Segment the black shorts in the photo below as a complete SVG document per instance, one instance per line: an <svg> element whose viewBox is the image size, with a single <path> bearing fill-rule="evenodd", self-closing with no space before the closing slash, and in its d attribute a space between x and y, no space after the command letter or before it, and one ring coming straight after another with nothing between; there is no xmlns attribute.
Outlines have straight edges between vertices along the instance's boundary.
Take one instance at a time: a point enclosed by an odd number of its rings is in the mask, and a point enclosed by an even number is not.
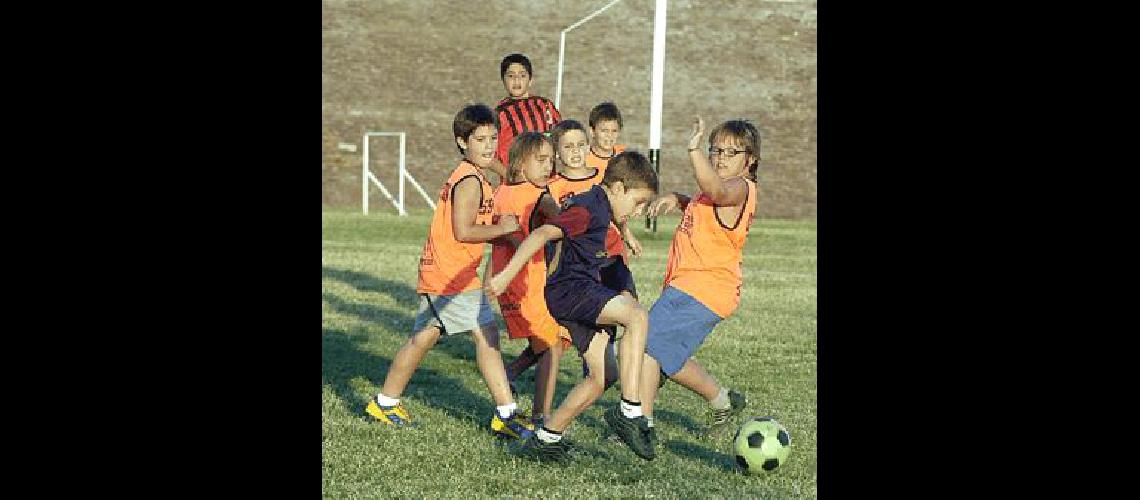
<svg viewBox="0 0 1140 500"><path fill-rule="evenodd" d="M635 299L638 297L632 274L630 270L624 261L623 257L619 256L613 258L611 262L604 265L600 269L601 283L607 287L618 292L629 291Z"/></svg>
<svg viewBox="0 0 1140 500"><path fill-rule="evenodd" d="M613 326L601 326L591 323L586 323L572 320L562 321L558 322L567 329L570 335L572 344L577 350L580 356L584 358L586 352L595 335L597 335L599 330L603 330L609 333L609 338L608 343L612 345L606 347L611 349L614 342L614 336L611 330Z"/></svg>

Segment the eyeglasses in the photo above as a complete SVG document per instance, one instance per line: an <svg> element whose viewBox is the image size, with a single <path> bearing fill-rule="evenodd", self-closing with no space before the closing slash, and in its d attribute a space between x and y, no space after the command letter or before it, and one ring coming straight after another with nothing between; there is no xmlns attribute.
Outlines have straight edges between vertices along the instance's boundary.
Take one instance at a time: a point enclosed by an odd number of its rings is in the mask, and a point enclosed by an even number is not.
<svg viewBox="0 0 1140 500"><path fill-rule="evenodd" d="M714 157L719 154L723 154L726 158L733 158L738 154L747 152L747 149L739 149L731 148L721 149L713 147L709 147L708 152L710 157Z"/></svg>

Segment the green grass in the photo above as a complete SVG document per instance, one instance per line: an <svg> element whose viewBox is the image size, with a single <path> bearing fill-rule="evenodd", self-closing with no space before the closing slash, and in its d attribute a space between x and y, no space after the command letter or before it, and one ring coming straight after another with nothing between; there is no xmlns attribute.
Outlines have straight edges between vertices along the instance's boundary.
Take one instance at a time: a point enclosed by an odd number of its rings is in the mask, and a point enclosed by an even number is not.
<svg viewBox="0 0 1140 500"><path fill-rule="evenodd" d="M724 384L747 392L751 403L744 416L772 415L788 428L794 441L789 463L771 476L750 477L734 473L729 441L739 419L724 434L710 438L699 435L708 407L702 398L671 382L660 391L656 414L659 443L657 460L646 463L622 445L608 441L602 411L617 402L618 392L613 388L573 423L565 436L587 455L567 465L536 464L512 457L486 428L494 406L475 364L473 344L467 337L443 338L423 361L402 397L405 405L422 426L417 429L394 429L368 421L362 408L381 386L393 354L404 342L414 323L416 267L431 215L424 212L407 216L326 210L322 224L322 402L323 496L330 498L435 498L439 497L588 498L596 497L713 498L816 498L816 227L814 222L757 219L744 252L745 278L741 307L712 333L694 357ZM630 263L644 303L648 308L658 297L673 229L679 220L674 216L660 218L656 236L637 226L646 254ZM571 348L562 360L555 407L581 375L579 357ZM533 370L519 380L520 406L529 411L533 392ZM502 330L504 361L509 361L525 347L525 341L510 341Z"/></svg>

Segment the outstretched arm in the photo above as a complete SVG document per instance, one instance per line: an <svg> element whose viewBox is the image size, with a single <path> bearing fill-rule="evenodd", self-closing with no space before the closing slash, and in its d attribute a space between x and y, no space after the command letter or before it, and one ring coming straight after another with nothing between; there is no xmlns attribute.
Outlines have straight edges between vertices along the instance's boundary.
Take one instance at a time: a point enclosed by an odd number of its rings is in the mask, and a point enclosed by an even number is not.
<svg viewBox="0 0 1140 500"><path fill-rule="evenodd" d="M512 258L500 273L485 281L486 292L492 297L496 297L502 293L529 260L550 241L556 240L563 237L563 232L561 228L550 223L537 228L521 242Z"/></svg>
<svg viewBox="0 0 1140 500"><path fill-rule="evenodd" d="M677 192L673 192L665 195L659 196L651 205L648 211L649 215L655 217L668 213L672 210L678 208L682 211L686 209L691 199L690 197Z"/></svg>
<svg viewBox="0 0 1140 500"><path fill-rule="evenodd" d="M698 115L693 122L693 132L689 140L688 152L692 167L699 187L711 200L716 206L736 206L741 204L747 199L747 185L743 182L739 182L735 179L723 180L718 176L710 163L708 157L700 148L700 141L705 129L703 120Z"/></svg>
<svg viewBox="0 0 1140 500"><path fill-rule="evenodd" d="M466 243L476 243L485 242L518 230L519 226L517 219L514 215L503 215L498 224L492 225L475 224L476 218L482 203L481 185L476 178L466 178L453 187L452 220L452 229L457 240Z"/></svg>

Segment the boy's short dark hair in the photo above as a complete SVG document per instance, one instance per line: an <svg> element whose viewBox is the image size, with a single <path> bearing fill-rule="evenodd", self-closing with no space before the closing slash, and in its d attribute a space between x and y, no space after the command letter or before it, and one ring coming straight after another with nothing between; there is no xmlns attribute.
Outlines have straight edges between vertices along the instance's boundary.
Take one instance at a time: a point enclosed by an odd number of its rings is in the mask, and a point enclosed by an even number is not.
<svg viewBox="0 0 1140 500"><path fill-rule="evenodd" d="M595 128L600 121L613 120L618 122L619 129L623 127L622 117L620 112L616 105L612 102L607 101L599 104L592 109L589 116L588 122L591 129Z"/></svg>
<svg viewBox="0 0 1140 500"><path fill-rule="evenodd" d="M627 150L615 156L609 160L603 179L600 183L609 186L616 182L621 181L626 190L641 188L648 188L655 194L659 191L658 179L648 159L638 151Z"/></svg>
<svg viewBox="0 0 1140 500"><path fill-rule="evenodd" d="M456 138L461 138L466 142L470 136L478 127L486 125L493 125L497 132L499 128L498 117L487 105L480 103L468 105L461 109L456 115L453 122L453 133ZM456 145L462 155L465 151L456 144Z"/></svg>
<svg viewBox="0 0 1140 500"><path fill-rule="evenodd" d="M526 70L529 77L533 77L532 65L528 57L520 53L514 53L506 56L502 59L500 66L500 79L503 79L508 68L511 64L516 63L521 64Z"/></svg>
<svg viewBox="0 0 1140 500"><path fill-rule="evenodd" d="M572 130L578 130L582 132L584 136L588 133L587 132L580 122L572 119L565 119L561 121L551 129L551 137L556 154L558 153L562 137L568 132Z"/></svg>

